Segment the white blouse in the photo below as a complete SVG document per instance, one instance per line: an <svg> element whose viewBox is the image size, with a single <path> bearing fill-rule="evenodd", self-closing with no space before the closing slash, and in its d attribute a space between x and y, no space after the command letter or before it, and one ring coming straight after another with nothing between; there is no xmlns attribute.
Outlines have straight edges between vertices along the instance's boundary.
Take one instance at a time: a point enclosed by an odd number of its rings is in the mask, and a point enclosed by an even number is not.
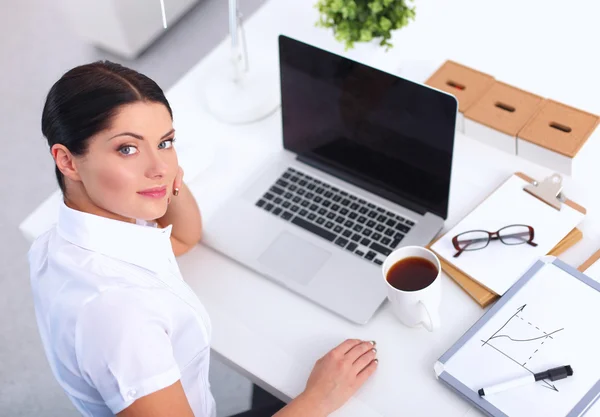
<svg viewBox="0 0 600 417"><path fill-rule="evenodd" d="M139 398L171 385L180 380L195 417L215 417L216 411L208 379L211 327L207 312L191 289L183 280L175 259L170 241L171 226L161 229L154 224L142 221L132 224L74 210L61 203L57 225L34 241L29 253L30 275L37 321L45 352L55 377L75 406L84 416L103 417L119 413Z"/></svg>

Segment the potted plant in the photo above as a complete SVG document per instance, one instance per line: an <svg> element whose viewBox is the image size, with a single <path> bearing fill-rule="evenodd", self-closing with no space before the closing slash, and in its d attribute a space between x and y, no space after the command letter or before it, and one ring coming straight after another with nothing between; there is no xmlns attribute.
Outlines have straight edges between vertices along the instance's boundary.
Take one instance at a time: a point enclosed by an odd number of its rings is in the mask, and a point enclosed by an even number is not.
<svg viewBox="0 0 600 417"><path fill-rule="evenodd" d="M377 41L380 46L385 46L387 51L392 45L390 41L392 31L406 26L415 16L415 8L408 5L409 0L319 0L315 7L320 11L320 18L316 26L333 29L335 38L339 41L345 43L346 50L353 48L355 42L366 42Z"/></svg>

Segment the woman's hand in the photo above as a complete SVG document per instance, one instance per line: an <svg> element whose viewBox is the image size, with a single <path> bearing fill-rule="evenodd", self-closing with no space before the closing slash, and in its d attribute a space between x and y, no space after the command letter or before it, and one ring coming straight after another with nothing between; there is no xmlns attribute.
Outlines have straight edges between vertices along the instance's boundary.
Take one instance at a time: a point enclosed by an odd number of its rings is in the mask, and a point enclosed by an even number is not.
<svg viewBox="0 0 600 417"><path fill-rule="evenodd" d="M162 228L173 225L170 238L175 256L180 256L196 246L200 239L202 234L202 222L199 208L194 198L186 184L183 181L184 174L183 170L180 166L172 185L171 194L168 198L168 207L165 214L157 220L158 225Z"/></svg>
<svg viewBox="0 0 600 417"><path fill-rule="evenodd" d="M326 416L341 407L363 384L376 370L378 363L376 356L375 342L368 342L352 339L346 341L318 360L308 380L306 389L301 395Z"/></svg>
<svg viewBox="0 0 600 417"><path fill-rule="evenodd" d="M182 188L183 184L183 177L184 173L183 169L179 166L178 168L178 172L174 180L172 188L172 194L177 197L179 193ZM171 201L171 197L170 196L168 199L168 205Z"/></svg>

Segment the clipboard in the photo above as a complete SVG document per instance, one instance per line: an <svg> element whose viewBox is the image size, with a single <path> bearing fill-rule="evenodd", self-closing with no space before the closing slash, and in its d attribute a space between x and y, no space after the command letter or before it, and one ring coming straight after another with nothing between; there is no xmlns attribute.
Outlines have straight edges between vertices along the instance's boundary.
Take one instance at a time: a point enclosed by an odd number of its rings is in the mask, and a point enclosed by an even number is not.
<svg viewBox="0 0 600 417"><path fill-rule="evenodd" d="M593 347L597 336L580 320L581 314L595 316L598 310L597 300L600 296L600 284L569 265L551 256L538 259L497 303L493 306L449 349L435 362L434 369L438 380L486 415L492 417L525 416L530 417L552 415L580 417L593 408L595 416L599 410L600 386L597 357ZM562 364L567 356L577 375L573 380L557 381L542 380L533 385L482 398L477 391L489 381L503 381L550 367L557 362ZM521 344L511 338L517 334L526 337L538 338L533 345ZM590 305L580 302L585 298L595 310L590 312ZM594 363L594 368L590 367L589 362Z"/></svg>
<svg viewBox="0 0 600 417"><path fill-rule="evenodd" d="M562 193L562 180L560 176L554 175L539 183L532 178L521 172L512 174L532 185L529 189L523 191L532 195L532 198L538 198L552 207L556 210L560 210L563 204L567 205L580 213L585 215L586 211L583 207L569 199L566 199ZM441 236L430 244L428 248L434 251L439 257L443 270L472 298L483 308L488 306L499 298L498 294L483 285L462 271L452 263L433 249L435 244L441 239L448 235ZM582 239L583 235L579 229L573 228L555 247L548 251L547 255L558 256ZM505 182L495 189L490 196L505 184Z"/></svg>

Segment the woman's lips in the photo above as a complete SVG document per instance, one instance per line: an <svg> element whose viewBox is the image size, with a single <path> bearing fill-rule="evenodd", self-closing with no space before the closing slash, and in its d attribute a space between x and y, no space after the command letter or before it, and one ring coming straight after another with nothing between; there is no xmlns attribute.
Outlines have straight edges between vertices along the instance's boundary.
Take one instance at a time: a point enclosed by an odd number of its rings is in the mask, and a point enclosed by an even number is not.
<svg viewBox="0 0 600 417"><path fill-rule="evenodd" d="M138 192L140 195L151 198L163 198L166 194L166 186L155 188L154 188Z"/></svg>

